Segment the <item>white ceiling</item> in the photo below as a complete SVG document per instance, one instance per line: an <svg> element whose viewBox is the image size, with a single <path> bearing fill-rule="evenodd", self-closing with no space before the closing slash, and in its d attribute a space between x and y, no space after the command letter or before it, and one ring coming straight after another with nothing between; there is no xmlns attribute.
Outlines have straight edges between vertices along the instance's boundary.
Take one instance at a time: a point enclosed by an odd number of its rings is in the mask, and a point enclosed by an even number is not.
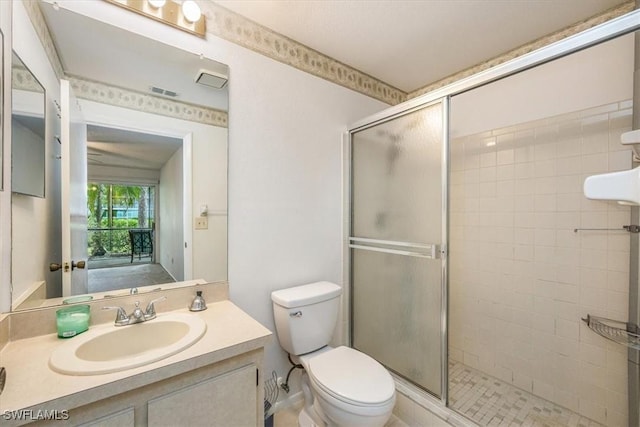
<svg viewBox="0 0 640 427"><path fill-rule="evenodd" d="M173 155L182 145L182 140L173 138L99 126L87 125L88 162L89 168L93 165L126 167L142 169L159 170Z"/></svg>
<svg viewBox="0 0 640 427"><path fill-rule="evenodd" d="M404 91L411 92L450 75L602 12L624 2L624 0L214 0L219 4L267 27Z"/></svg>

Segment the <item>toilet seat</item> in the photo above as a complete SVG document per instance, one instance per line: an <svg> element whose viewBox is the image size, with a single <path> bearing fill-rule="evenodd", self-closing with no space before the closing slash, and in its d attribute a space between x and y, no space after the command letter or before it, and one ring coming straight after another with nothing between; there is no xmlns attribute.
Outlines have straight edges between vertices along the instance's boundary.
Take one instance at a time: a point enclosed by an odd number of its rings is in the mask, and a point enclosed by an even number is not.
<svg viewBox="0 0 640 427"><path fill-rule="evenodd" d="M345 404L362 407L370 407L387 406L390 402L395 400L395 384L389 372L378 362L369 356L351 348L342 346L319 354L308 361L308 373L312 383L325 394Z"/></svg>

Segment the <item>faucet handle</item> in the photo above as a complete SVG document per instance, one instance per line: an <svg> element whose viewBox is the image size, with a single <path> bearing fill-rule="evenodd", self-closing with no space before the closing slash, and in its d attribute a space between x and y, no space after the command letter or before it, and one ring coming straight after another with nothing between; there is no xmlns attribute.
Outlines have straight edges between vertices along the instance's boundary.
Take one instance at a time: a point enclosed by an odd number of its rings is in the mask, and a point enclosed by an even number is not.
<svg viewBox="0 0 640 427"><path fill-rule="evenodd" d="M156 317L155 307L154 304L158 302L163 301L167 299L166 296L162 296L149 302L145 310L145 319L150 320Z"/></svg>
<svg viewBox="0 0 640 427"><path fill-rule="evenodd" d="M135 301L135 306L134 310L130 316L130 318L136 319L138 321L142 321L146 320L145 313L141 310L139 301ZM131 321L130 319L130 323L132 323Z"/></svg>
<svg viewBox="0 0 640 427"><path fill-rule="evenodd" d="M120 307L114 306L105 306L101 308L103 309L101 310L117 310L116 319L115 318L115 323L117 326L126 325L128 324L128 317L124 309Z"/></svg>

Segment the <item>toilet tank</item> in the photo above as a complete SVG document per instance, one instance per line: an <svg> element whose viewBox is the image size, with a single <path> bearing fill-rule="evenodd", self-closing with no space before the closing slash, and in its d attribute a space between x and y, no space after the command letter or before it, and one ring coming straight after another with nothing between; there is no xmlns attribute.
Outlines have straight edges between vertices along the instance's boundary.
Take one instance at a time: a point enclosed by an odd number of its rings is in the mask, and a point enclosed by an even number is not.
<svg viewBox="0 0 640 427"><path fill-rule="evenodd" d="M340 303L341 287L333 283L327 282L318 282L275 291L271 295L277 334L281 347L294 356L309 353L325 346L330 342L338 317Z"/></svg>

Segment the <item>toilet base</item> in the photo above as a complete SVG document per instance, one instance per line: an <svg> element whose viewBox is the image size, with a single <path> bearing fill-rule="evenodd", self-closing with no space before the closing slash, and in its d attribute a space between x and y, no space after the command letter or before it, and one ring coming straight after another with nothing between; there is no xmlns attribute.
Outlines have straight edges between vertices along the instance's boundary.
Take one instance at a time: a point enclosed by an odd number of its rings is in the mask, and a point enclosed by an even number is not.
<svg viewBox="0 0 640 427"><path fill-rule="evenodd" d="M307 408L303 408L300 413L298 419L298 423L299 427L325 427L323 426L319 426L314 420L310 414L308 413Z"/></svg>

